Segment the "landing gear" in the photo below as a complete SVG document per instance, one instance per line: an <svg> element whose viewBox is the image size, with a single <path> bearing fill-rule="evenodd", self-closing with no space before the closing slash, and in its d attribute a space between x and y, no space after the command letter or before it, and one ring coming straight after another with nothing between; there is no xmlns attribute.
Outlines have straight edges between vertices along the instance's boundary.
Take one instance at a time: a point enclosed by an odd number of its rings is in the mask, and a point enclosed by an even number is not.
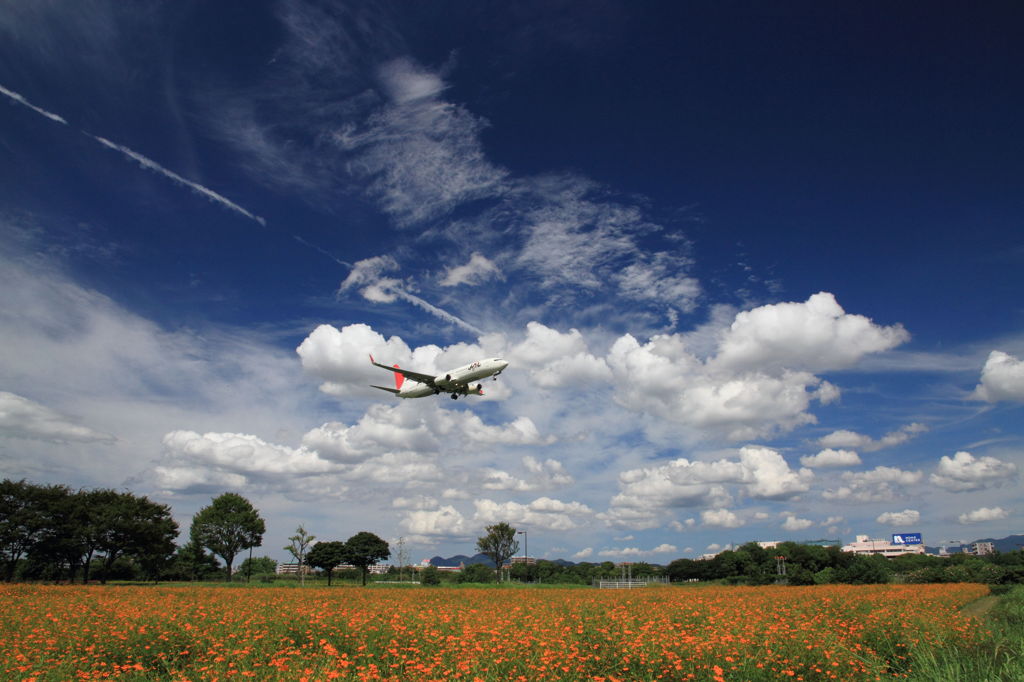
<svg viewBox="0 0 1024 682"><path fill-rule="evenodd" d="M454 393L450 395L453 400L457 400L458 396L458 394Z"/></svg>

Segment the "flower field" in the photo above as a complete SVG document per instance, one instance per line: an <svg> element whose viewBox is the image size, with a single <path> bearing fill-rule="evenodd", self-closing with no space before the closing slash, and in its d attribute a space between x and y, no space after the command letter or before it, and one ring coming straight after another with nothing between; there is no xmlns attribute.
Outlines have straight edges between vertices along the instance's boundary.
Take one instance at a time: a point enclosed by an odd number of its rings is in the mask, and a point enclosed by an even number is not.
<svg viewBox="0 0 1024 682"><path fill-rule="evenodd" d="M913 675L915 654L947 647L970 647L980 633L977 621L958 612L961 606L988 593L985 585L949 585L768 587L666 586L627 591L602 591L586 588L226 588L207 586L0 586L3 608L0 618L0 678L15 680L134 679L207 680L243 679L556 680L870 680Z"/></svg>

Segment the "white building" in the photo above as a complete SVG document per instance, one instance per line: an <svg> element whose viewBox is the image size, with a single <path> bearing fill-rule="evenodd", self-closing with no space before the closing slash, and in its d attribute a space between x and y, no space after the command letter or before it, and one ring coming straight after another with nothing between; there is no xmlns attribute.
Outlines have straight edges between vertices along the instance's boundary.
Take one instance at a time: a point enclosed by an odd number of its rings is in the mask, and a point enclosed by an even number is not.
<svg viewBox="0 0 1024 682"><path fill-rule="evenodd" d="M879 554L888 558L910 554L924 554L925 549L923 544L894 544L890 540L880 539L873 539L866 535L857 535L855 541L842 547L842 551L857 554Z"/></svg>

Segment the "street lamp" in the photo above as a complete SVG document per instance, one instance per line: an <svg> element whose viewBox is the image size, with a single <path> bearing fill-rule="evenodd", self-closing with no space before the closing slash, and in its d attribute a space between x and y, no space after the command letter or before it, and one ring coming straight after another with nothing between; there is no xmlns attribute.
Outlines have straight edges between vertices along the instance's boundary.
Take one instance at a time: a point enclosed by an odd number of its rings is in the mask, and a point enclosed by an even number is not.
<svg viewBox="0 0 1024 682"><path fill-rule="evenodd" d="M525 564L527 575L528 582L530 582L530 575L531 577L529 561L528 544L528 535L527 531L523 530L516 533L524 535L524 546Z"/></svg>

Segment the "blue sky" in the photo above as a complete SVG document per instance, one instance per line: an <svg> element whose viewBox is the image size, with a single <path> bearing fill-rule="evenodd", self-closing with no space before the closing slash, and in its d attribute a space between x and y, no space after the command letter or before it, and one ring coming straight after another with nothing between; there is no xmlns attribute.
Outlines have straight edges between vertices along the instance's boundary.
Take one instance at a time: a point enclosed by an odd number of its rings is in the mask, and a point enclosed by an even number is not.
<svg viewBox="0 0 1024 682"><path fill-rule="evenodd" d="M745 541L922 532L928 545L1020 532L1024 398L1024 231L1020 11L1016 5L756 3L246 3L95 2L8 2L0 21L0 474L34 481L125 488L171 505L184 531L194 511L228 489L249 497L269 521L265 552L276 557L298 523L322 539L343 539L363 529L409 543L415 557L471 552L485 525L505 520L529 532L531 554L551 558L668 561ZM439 371L498 354L512 365L482 398L399 400L368 387L387 379L366 356L418 370Z"/></svg>

